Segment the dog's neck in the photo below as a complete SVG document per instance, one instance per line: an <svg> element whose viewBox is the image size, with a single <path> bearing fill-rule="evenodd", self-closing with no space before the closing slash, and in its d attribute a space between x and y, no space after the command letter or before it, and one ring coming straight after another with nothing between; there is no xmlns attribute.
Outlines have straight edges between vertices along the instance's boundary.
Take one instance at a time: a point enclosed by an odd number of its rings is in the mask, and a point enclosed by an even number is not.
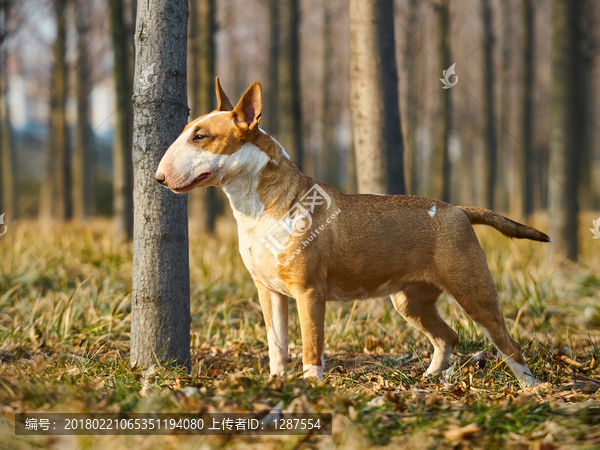
<svg viewBox="0 0 600 450"><path fill-rule="evenodd" d="M260 130L256 140L252 143L247 143L236 153L239 172L234 168L232 175L222 182L221 186L228 198L237 221L248 219L256 220L265 214L279 216L288 210L307 177L299 171L280 144L272 137Z"/></svg>

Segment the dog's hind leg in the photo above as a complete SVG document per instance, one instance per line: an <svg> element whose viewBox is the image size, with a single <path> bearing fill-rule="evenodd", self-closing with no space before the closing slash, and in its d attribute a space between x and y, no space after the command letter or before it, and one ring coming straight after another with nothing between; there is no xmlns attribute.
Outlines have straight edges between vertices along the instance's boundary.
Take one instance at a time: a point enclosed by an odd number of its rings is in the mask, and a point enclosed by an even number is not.
<svg viewBox="0 0 600 450"><path fill-rule="evenodd" d="M465 311L483 330L501 354L503 358L514 374L522 386L529 386L534 385L536 381L526 364L522 354L521 347L510 335L506 327L504 319L498 303L498 296L490 276L489 284L486 292L473 291L468 293L453 293L455 298ZM495 290L491 294L491 288Z"/></svg>
<svg viewBox="0 0 600 450"><path fill-rule="evenodd" d="M436 306L436 302L441 292L437 287L427 284L416 284L408 286L398 293L391 296L394 307L412 326L427 335L434 347L434 353L426 375L438 375L449 366L451 353L458 340L458 335L446 323L440 316Z"/></svg>
<svg viewBox="0 0 600 450"><path fill-rule="evenodd" d="M499 305L498 293L487 264L484 253L475 238L470 245L463 245L453 254L454 267L460 267L461 271L449 270L442 274L444 287L447 292L452 295L465 311L484 331L499 351L521 385L529 386L535 384L536 380L527 366L521 351L521 347L510 335L506 327L505 321Z"/></svg>

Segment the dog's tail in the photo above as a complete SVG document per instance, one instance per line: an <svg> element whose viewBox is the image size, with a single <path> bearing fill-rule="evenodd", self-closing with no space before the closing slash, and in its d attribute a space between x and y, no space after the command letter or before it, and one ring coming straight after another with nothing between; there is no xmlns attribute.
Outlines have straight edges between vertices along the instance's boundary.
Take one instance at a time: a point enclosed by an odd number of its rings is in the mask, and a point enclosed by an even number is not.
<svg viewBox="0 0 600 450"><path fill-rule="evenodd" d="M476 225L481 224L491 226L506 236L511 238L528 239L543 242L552 242L549 236L542 232L535 229L509 219L490 210L484 208L474 207L468 207L458 206L468 217L472 225Z"/></svg>

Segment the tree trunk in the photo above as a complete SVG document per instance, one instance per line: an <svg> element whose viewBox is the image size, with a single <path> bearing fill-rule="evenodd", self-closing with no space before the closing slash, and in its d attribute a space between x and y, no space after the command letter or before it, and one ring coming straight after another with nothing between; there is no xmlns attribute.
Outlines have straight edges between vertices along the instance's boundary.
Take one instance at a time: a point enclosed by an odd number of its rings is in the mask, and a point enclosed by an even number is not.
<svg viewBox="0 0 600 450"><path fill-rule="evenodd" d="M299 169L303 169L304 154L303 149L303 125L301 107L299 28L300 17L298 0L284 0L280 2L283 34L281 35L280 54L279 61L280 65L279 84L279 122L278 126L279 140Z"/></svg>
<svg viewBox="0 0 600 450"><path fill-rule="evenodd" d="M484 34L485 38L483 56L484 54L484 106L488 113L486 117L485 143L486 147L485 158L486 178L485 182L486 188L486 198L487 208L491 209L495 208L495 192L497 176L497 143L495 113L496 102L495 99L495 84L493 63L494 41L492 23L492 11L490 0L482 0L482 15Z"/></svg>
<svg viewBox="0 0 600 450"><path fill-rule="evenodd" d="M190 17L189 21L191 32L190 70L191 78L190 83L192 103L191 108L192 120L210 112L215 108L215 50L214 35L216 30L215 11L215 0L190 0ZM217 187L209 187L192 191L189 196L191 208L190 216L192 229L197 232L214 232L218 206Z"/></svg>
<svg viewBox="0 0 600 450"><path fill-rule="evenodd" d="M274 136L278 136L278 106L279 74L280 30L279 23L280 19L279 8L279 0L268 0L269 12L269 49L268 72L268 83L265 88L263 115L263 126L267 133Z"/></svg>
<svg viewBox="0 0 600 450"><path fill-rule="evenodd" d="M7 100L8 90L8 79L6 71L6 41L8 32L7 27L9 15L10 2L7 0L2 1L2 20L0 32L0 55L1 59L0 64L0 214L6 214L3 221L7 222L17 219L17 209L16 180L17 176L16 165L16 160L11 138L11 131L9 109Z"/></svg>
<svg viewBox="0 0 600 450"><path fill-rule="evenodd" d="M409 14L406 35L406 43L405 68L407 81L405 119L406 124L405 131L405 155L408 194L418 195L420 187L420 175L418 169L418 155L416 141L417 116L414 112L418 107L418 92L420 92L420 77L417 76L418 70L419 39L416 37L420 28L419 19L419 0L409 0Z"/></svg>
<svg viewBox="0 0 600 450"><path fill-rule="evenodd" d="M431 176L431 182L432 190L430 196L435 198L439 198L446 202L450 202L451 192L451 165L448 142L450 133L452 129L452 107L450 89L442 89L442 94L440 101L440 126L438 130L432 161ZM438 40L440 58L443 70L447 70L452 64L451 60L450 37L450 19L449 0L443 0L437 5L438 19Z"/></svg>
<svg viewBox="0 0 600 450"><path fill-rule="evenodd" d="M110 28L112 36L114 59L113 74L115 86L117 107L113 148L113 185L114 207L114 231L116 240L131 240L133 231L133 212L132 159L131 155L132 137L132 82L129 69L131 56L128 52L128 30L125 22L123 0L109 0L110 14Z"/></svg>
<svg viewBox="0 0 600 450"><path fill-rule="evenodd" d="M68 0L54 0L54 8L56 17L57 35L53 47L54 64L52 72L50 109L48 138L45 150L45 180L41 186L40 201L40 218L42 223L49 224L52 220L63 221L69 219L71 215L70 162L66 116L67 80L67 67L65 59L66 47L66 21L65 14Z"/></svg>
<svg viewBox="0 0 600 450"><path fill-rule="evenodd" d="M597 14L594 10L594 0L582 0L585 9L581 19L581 27L583 40L581 44L582 58L581 63L584 69L582 75L582 83L579 89L583 91L583 98L584 103L582 112L585 123L584 144L581 150L580 204L585 210L594 210L600 195L600 190L594 190L594 130L595 126L594 107L594 101L596 84L593 79L594 58L597 58L598 38L594 20Z"/></svg>
<svg viewBox="0 0 600 450"><path fill-rule="evenodd" d="M584 8L583 2L574 2L567 0L552 0L552 76L551 109L550 173L549 192L549 234L555 241L553 253L576 260L578 256L578 190L580 170L580 158L581 150L585 144L586 118L586 106L585 92L581 87L588 69L583 52L584 37L582 28Z"/></svg>
<svg viewBox="0 0 600 450"><path fill-rule="evenodd" d="M332 0L323 0L323 12L324 16L323 27L323 43L324 47L323 58L323 73L322 88L323 92L322 115L322 145L319 154L319 164L317 174L318 179L327 184L336 188L340 188L339 171L339 163L338 148L336 144L335 135L336 115L338 111L336 99L332 91L334 84L334 65L332 60L334 53L334 39L332 27Z"/></svg>
<svg viewBox="0 0 600 450"><path fill-rule="evenodd" d="M393 6L393 0L370 1L358 0L351 0L350 5L351 37L351 63L350 74L353 129L358 185L359 193L405 194L403 162L403 145L398 98L398 81L395 54Z"/></svg>
<svg viewBox="0 0 600 450"><path fill-rule="evenodd" d="M523 148L521 164L523 180L522 187L523 185L522 202L523 208L522 213L523 217L527 217L533 213L534 209L534 195L535 165L533 142L533 91L535 75L535 45L534 36L535 13L533 0L525 0L523 6L523 40L522 83L521 99L522 105L522 144Z"/></svg>
<svg viewBox="0 0 600 450"><path fill-rule="evenodd" d="M73 157L73 169L72 173L73 185L72 195L73 205L73 215L74 219L81 221L92 214L93 197L91 169L92 145L92 132L90 122L90 101L89 97L91 89L90 68L88 59L89 47L88 43L89 23L89 14L87 10L90 2L75 3L75 14L77 38L77 61L76 84L77 116L76 133Z"/></svg>
<svg viewBox="0 0 600 450"><path fill-rule="evenodd" d="M511 86L514 82L513 71L513 38L514 30L513 21L511 17L511 0L502 0L502 16L508 18L504 28L502 40L502 67L500 133L499 137L498 172L497 189L499 202L498 209L502 211L509 211L511 216L520 217L522 210L522 206L519 201L522 191L521 184L520 167L516 167L516 157L511 135L511 114L513 97Z"/></svg>
<svg viewBox="0 0 600 450"><path fill-rule="evenodd" d="M162 362L174 361L178 364L190 366L190 294L188 248L187 195L176 195L155 182L154 175L161 158L169 146L178 136L186 125L188 113L186 86L186 57L188 6L187 0L147 0L138 4L136 32L136 63L134 93L134 125L133 148L134 174L134 238L131 343L131 363L146 366L155 363L157 359Z"/></svg>

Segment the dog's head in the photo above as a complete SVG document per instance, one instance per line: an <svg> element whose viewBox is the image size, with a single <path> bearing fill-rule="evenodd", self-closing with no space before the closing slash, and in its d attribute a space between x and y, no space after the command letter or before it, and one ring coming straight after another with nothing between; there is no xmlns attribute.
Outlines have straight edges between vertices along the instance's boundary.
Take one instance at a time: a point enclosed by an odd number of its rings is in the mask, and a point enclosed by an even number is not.
<svg viewBox="0 0 600 450"><path fill-rule="evenodd" d="M158 167L155 178L160 183L177 193L185 193L195 188L220 185L243 172L259 158L265 156L253 143L260 133L259 126L262 109L262 95L260 83L255 82L249 87L234 108L223 91L217 77L216 86L218 105L216 110L195 120L187 125L181 134L165 153Z"/></svg>

